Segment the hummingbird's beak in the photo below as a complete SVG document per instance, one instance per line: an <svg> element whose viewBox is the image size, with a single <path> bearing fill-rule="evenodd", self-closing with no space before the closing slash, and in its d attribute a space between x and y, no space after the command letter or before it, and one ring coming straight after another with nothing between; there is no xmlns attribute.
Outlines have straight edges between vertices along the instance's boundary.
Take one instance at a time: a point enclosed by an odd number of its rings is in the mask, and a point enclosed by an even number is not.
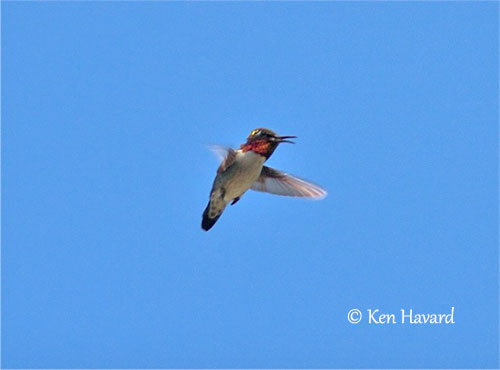
<svg viewBox="0 0 500 370"><path fill-rule="evenodd" d="M278 136L274 139L279 143L289 143L296 144L292 141L286 139L296 138L296 136Z"/></svg>

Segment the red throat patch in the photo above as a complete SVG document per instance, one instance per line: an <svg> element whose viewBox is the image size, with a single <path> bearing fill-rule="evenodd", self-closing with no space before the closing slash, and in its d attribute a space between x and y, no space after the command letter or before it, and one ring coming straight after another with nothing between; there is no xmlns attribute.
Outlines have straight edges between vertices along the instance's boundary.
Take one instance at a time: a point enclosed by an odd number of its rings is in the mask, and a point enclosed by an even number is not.
<svg viewBox="0 0 500 370"><path fill-rule="evenodd" d="M270 147L271 143L264 141L255 141L248 144L242 144L240 147L243 152L252 151L256 153L267 157L269 152Z"/></svg>

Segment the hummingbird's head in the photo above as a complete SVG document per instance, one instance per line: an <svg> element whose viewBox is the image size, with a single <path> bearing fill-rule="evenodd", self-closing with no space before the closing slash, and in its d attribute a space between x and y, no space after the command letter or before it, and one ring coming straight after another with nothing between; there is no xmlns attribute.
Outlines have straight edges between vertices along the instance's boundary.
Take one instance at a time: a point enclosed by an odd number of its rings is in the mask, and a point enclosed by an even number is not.
<svg viewBox="0 0 500 370"><path fill-rule="evenodd" d="M247 151L251 150L268 158L269 158L280 143L295 143L287 139L296 138L296 136L280 136L268 129L264 128L257 128L250 133L245 144L241 145L241 148L243 151Z"/></svg>

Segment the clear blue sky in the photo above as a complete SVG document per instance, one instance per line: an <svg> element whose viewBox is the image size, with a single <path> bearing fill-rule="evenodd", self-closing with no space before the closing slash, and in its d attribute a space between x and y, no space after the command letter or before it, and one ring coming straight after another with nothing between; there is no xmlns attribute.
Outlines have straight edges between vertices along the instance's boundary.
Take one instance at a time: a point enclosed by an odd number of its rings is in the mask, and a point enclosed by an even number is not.
<svg viewBox="0 0 500 370"><path fill-rule="evenodd" d="M498 4L465 2L417 3L177 3L11 2L2 4L2 355L4 368L318 368L474 368L498 366L498 279ZM267 164L317 182L330 191L327 199L317 202L248 192L237 205L229 208L210 232L203 232L199 225L218 163L205 144L240 145L252 129L264 126L284 135L298 135L297 145L281 145ZM428 326L349 324L346 313L352 308L398 312L402 308L425 313L447 313L454 305L456 325Z"/></svg>

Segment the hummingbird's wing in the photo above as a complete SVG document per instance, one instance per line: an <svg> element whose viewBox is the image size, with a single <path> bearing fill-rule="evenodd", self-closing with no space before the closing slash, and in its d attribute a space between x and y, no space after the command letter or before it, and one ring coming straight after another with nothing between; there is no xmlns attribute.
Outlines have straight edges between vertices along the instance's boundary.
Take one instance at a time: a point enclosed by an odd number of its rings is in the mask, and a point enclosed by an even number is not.
<svg viewBox="0 0 500 370"><path fill-rule="evenodd" d="M228 149L227 154L223 161L221 163L217 171L217 173L219 173L223 172L227 169L235 162L236 156L236 151L235 151L232 149Z"/></svg>
<svg viewBox="0 0 500 370"><path fill-rule="evenodd" d="M229 147L227 147L219 145L208 145L208 149L213 153L222 161L225 159L229 151L234 150Z"/></svg>
<svg viewBox="0 0 500 370"><path fill-rule="evenodd" d="M314 184L302 179L269 167L263 166L260 176L254 184L250 187L253 190L286 196L300 197L304 197L316 199L322 199L327 196L327 191L318 185Z"/></svg>
<svg viewBox="0 0 500 370"><path fill-rule="evenodd" d="M236 158L236 151L230 148L222 146L216 145L212 145L208 148L222 161L216 173L220 173L224 171L231 166L234 162Z"/></svg>

